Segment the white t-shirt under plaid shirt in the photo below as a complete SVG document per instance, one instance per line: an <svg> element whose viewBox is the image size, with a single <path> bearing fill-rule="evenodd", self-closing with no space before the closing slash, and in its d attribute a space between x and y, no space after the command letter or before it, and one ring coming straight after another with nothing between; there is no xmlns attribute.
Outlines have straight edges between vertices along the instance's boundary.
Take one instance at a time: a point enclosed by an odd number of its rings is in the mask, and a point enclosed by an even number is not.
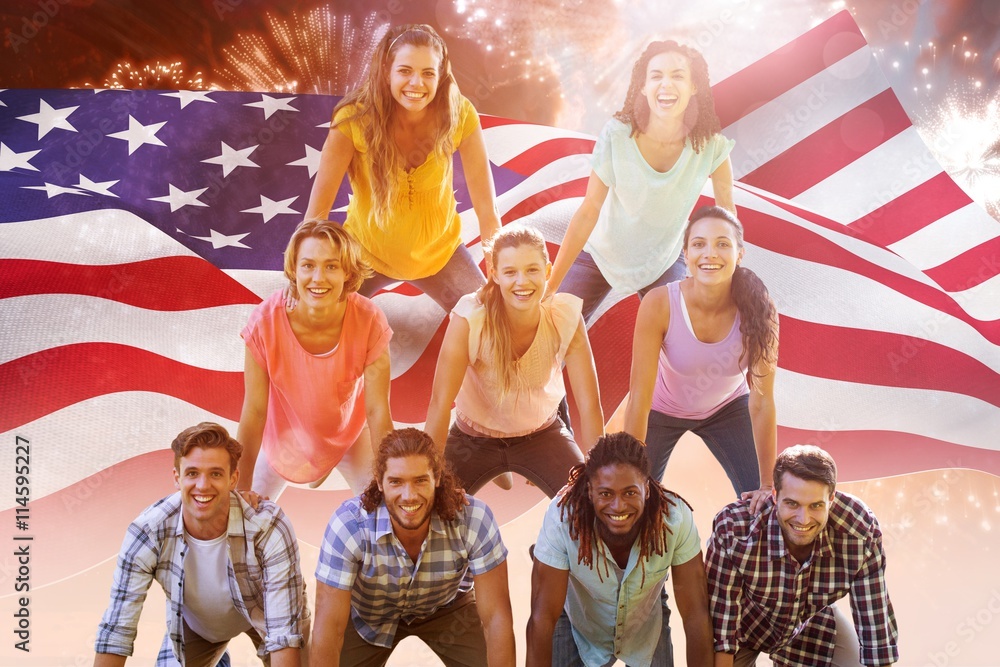
<svg viewBox="0 0 1000 667"><path fill-rule="evenodd" d="M481 500L467 496L471 504L460 509L454 521L443 521L435 511L431 515L429 532L415 564L393 532L389 514L383 501L372 513L365 511L357 497L344 502L333 515L325 532L316 573L317 581L342 590L352 590L351 617L358 634L370 644L391 648L400 621L409 622L426 618L472 587L472 577L486 573L505 561L507 554L494 515Z"/></svg>

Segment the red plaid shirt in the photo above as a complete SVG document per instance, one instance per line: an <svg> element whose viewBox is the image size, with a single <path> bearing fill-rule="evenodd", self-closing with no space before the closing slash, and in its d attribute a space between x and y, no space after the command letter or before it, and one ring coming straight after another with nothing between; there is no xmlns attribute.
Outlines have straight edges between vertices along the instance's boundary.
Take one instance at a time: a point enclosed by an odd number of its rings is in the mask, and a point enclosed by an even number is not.
<svg viewBox="0 0 1000 667"><path fill-rule="evenodd" d="M836 492L825 531L819 535L809 561L800 565L788 554L772 499L758 516L750 515L746 502L731 503L716 515L706 555L711 611L713 618L716 651L733 653L741 646L768 653L776 666L828 667L834 651L836 627L831 604L850 593L854 621L861 646L861 662L867 666L888 665L898 660L896 623L884 579L885 559L882 547L882 534L875 516L865 504L851 495Z"/></svg>

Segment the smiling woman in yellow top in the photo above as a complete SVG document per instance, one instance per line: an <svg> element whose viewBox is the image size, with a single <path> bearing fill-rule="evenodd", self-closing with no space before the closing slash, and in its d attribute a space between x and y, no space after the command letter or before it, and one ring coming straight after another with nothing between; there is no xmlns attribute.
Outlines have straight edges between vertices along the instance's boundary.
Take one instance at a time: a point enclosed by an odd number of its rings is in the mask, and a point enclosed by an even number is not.
<svg viewBox="0 0 1000 667"><path fill-rule="evenodd" d="M452 155L459 150L467 186L483 239L490 238L500 225L495 204L495 192L477 111L458 91L444 41L429 25L402 25L389 30L376 48L366 80L336 106L305 218L326 218L346 173L353 191L344 227L363 246L365 259L377 271L358 291L368 297L392 281L403 280L414 284L449 312L462 295L477 290L486 280L462 242L460 220L453 191Z"/></svg>

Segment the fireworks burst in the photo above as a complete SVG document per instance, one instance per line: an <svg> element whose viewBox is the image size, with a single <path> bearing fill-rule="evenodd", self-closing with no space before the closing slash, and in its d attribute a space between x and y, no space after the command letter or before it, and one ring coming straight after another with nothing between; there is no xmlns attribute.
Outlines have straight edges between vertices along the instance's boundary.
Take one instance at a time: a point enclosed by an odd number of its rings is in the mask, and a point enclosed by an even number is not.
<svg viewBox="0 0 1000 667"><path fill-rule="evenodd" d="M222 48L228 64L220 73L232 90L295 92L342 95L357 85L366 75L372 52L387 30L389 25L377 21L375 12L371 12L357 28L350 16L338 16L327 7L319 7L304 13L294 11L287 20L266 13L269 31L265 33L240 33L232 45Z"/></svg>
<svg viewBox="0 0 1000 667"><path fill-rule="evenodd" d="M945 169L977 203L983 206L995 219L1000 220L1000 95L989 98L964 91L950 91L941 105L936 105L921 115L925 120L918 122L918 129L935 156Z"/></svg>
<svg viewBox="0 0 1000 667"><path fill-rule="evenodd" d="M141 65L134 65L126 60L116 64L100 85L85 83L80 87L89 88L174 90L216 90L220 88L213 84L206 84L200 71L190 74L186 70L183 61L178 61L164 64L158 61Z"/></svg>

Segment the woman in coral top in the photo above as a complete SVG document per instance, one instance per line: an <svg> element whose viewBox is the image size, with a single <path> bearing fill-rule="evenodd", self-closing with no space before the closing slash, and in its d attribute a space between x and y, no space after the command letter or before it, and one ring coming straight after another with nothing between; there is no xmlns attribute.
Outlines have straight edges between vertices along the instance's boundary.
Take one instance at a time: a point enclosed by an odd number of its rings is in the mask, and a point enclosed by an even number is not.
<svg viewBox="0 0 1000 667"><path fill-rule="evenodd" d="M275 500L289 482L317 485L337 466L354 493L361 493L370 478L373 446L392 429L389 401L390 365L388 347L392 333L382 312L368 299L356 293L359 286L372 271L362 259L358 244L338 224L326 221L308 221L298 225L286 248L284 270L295 298L294 306L286 306L285 289L274 293L256 308L241 334L245 342L245 396L237 434L245 450L239 464L239 489L249 489Z"/></svg>
<svg viewBox="0 0 1000 667"><path fill-rule="evenodd" d="M777 440L774 382L778 350L778 314L764 284L752 271L740 265L744 253L742 224L728 211L719 207L705 207L693 213L684 233L684 250L689 278L653 289L641 302L636 319L629 400L626 408L624 430L647 444L652 475L659 480L678 439L688 430L701 437L725 470L738 496L751 501L751 512L771 494Z"/></svg>
<svg viewBox="0 0 1000 667"><path fill-rule="evenodd" d="M460 94L452 73L446 44L429 25L402 25L389 30L374 52L367 79L336 106L304 219L326 219L346 173L353 191L343 228L362 245L364 258L376 272L360 287L360 293L369 297L397 279L414 284L448 312L462 295L477 290L486 280L463 243L453 184L452 163L454 151L460 152L467 187L483 239L490 238L500 225L495 204L495 192L477 112L470 101Z"/></svg>
<svg viewBox="0 0 1000 667"><path fill-rule="evenodd" d="M595 368L578 297L563 293L542 301L546 279L551 269L544 238L535 230L511 224L501 230L487 246L489 281L478 292L464 296L454 308L437 364L425 430L443 451L468 492L474 493L493 477L506 472L520 473L551 497L566 484L570 467L584 461L580 449L557 413L565 392L562 369L565 364L580 415L580 441L588 450L603 433L604 424ZM455 422L448 431L452 402L455 406Z"/></svg>

